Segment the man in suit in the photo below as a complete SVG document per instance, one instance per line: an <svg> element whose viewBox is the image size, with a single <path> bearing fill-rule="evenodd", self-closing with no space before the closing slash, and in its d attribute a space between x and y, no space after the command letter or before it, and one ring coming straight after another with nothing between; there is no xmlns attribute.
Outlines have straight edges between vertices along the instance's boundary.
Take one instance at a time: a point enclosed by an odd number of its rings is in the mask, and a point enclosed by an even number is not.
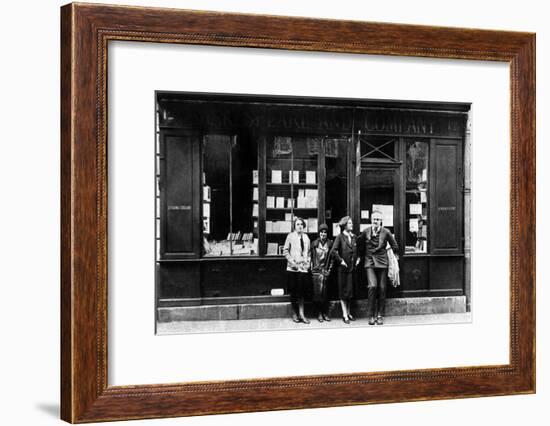
<svg viewBox="0 0 550 426"><path fill-rule="evenodd" d="M365 264L368 286L368 307L369 325L377 324L382 325L384 320L386 297L386 285L388 278L388 267L389 263L386 248L388 242L398 259L398 247L395 239L389 230L382 226L382 213L374 210L371 216L372 225L366 228L360 235L357 241L359 260Z"/></svg>

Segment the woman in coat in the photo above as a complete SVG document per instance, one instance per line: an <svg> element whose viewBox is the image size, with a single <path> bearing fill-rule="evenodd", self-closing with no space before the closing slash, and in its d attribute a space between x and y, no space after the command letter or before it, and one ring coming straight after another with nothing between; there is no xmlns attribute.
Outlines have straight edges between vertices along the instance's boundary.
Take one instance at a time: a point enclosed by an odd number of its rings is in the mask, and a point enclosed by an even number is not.
<svg viewBox="0 0 550 426"><path fill-rule="evenodd" d="M336 238L332 247L331 255L334 260L334 265L337 266L337 274L338 290L343 316L343 321L347 324L355 320L354 316L350 313L350 301L353 296L353 280L357 259L357 251L356 238L353 232L353 223L351 217L347 216L341 219L339 223L341 232Z"/></svg>
<svg viewBox="0 0 550 426"><path fill-rule="evenodd" d="M294 231L287 235L284 246L283 253L287 261L287 287L291 297L291 301L293 312L292 318L295 323L302 322L306 324L310 323L304 313L304 298L306 291L306 287L309 281L309 275L311 263L310 245L310 241L307 235L304 231L305 225L305 221L297 217L294 222Z"/></svg>
<svg viewBox="0 0 550 426"><path fill-rule="evenodd" d="M319 322L330 321L328 311L327 282L330 272L332 264L330 256L330 251L332 247L332 240L328 240L328 226L322 223L319 227L319 237L311 245L312 276L313 286L313 302L316 309Z"/></svg>

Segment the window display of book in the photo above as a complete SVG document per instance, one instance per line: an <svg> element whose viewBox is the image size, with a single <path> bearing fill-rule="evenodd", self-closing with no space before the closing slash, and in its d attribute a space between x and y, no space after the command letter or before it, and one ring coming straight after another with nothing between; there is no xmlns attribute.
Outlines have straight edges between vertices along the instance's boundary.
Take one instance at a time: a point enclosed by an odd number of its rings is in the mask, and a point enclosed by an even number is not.
<svg viewBox="0 0 550 426"><path fill-rule="evenodd" d="M288 233L292 232L295 217L302 217L306 222L305 232L317 233L318 227L319 185L317 174L318 154L308 152L305 138L296 138L276 136L267 146L266 171L266 183L265 242L266 240L265 252L267 256L279 256L282 252L282 246Z"/></svg>
<svg viewBox="0 0 550 426"><path fill-rule="evenodd" d="M205 242L205 256L208 257L223 256L246 255L258 255L258 238L255 238L253 233L242 233L241 230L233 233L229 233L225 239L220 241L209 241Z"/></svg>

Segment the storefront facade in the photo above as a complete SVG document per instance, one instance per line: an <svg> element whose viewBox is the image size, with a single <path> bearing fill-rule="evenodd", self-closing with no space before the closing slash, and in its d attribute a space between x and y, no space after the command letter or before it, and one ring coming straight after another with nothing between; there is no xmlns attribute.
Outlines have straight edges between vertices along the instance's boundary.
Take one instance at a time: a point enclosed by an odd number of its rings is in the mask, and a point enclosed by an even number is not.
<svg viewBox="0 0 550 426"><path fill-rule="evenodd" d="M222 95L157 92L157 308L204 306L245 305L283 303L289 301L285 289L285 260L282 255L282 246L296 216L306 219L309 238L316 239L319 224L328 224L330 239L338 233L337 223L342 216L351 215L356 234L368 224L373 210L382 211L383 225L394 233L400 248L401 286L389 289L389 298L461 297L469 302L469 214L468 117L470 105L450 103L393 102L340 99ZM356 300L366 299L365 278L360 270L356 287Z"/></svg>

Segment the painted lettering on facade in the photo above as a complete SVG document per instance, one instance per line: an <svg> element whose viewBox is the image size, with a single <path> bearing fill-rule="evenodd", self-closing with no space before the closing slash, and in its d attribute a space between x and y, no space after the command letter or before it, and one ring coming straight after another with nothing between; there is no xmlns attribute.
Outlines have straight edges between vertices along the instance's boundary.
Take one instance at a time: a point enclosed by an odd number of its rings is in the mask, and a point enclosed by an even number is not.
<svg viewBox="0 0 550 426"><path fill-rule="evenodd" d="M357 132L373 134L420 135L427 137L441 135L461 135L466 117L458 114L452 115L419 111L415 112L398 110L355 110L351 108L310 108L267 105L250 107L251 106L221 104L204 106L194 103L173 105L163 110L159 117L161 126L190 128L199 128L208 131L246 128L260 130L299 132L313 131L320 133L352 134Z"/></svg>
<svg viewBox="0 0 550 426"><path fill-rule="evenodd" d="M412 134L433 135L435 132L435 125L434 121L426 118L418 117L402 117L387 115L389 116L379 116L371 117L367 116L364 122L364 128L367 132L376 133L387 133Z"/></svg>

